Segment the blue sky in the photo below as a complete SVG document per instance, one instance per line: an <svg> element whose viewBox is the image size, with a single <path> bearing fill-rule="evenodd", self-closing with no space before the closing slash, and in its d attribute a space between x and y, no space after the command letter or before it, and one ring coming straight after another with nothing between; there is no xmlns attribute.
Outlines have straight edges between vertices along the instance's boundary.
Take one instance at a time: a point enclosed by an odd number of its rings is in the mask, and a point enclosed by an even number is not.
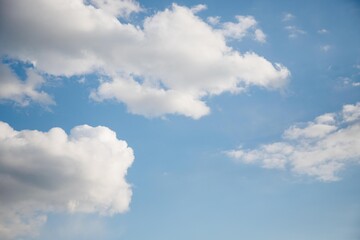
<svg viewBox="0 0 360 240"><path fill-rule="evenodd" d="M360 4L356 1L195 1L73 0L34 1L0 0L0 43L0 239L104 239L108 240L171 239L230 239L357 240L360 236L360 59Z"/></svg>

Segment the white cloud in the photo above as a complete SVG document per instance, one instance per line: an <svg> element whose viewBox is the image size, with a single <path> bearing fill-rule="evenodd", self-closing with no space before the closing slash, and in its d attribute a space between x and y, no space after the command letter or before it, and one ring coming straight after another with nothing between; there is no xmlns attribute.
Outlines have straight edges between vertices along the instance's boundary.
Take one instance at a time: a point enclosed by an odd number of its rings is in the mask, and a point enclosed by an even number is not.
<svg viewBox="0 0 360 240"><path fill-rule="evenodd" d="M130 112L150 116L157 116L174 113L198 118L210 112L204 100L206 96L221 94L225 92L238 93L242 89L252 85L277 90L285 85L290 75L288 69L280 64L270 62L263 57L251 52L241 53L226 44L226 37L242 38L249 30L256 31L256 20L250 16L237 16L238 23L224 23L227 31L213 28L193 13L204 8L201 4L194 8L181 7L175 4L171 7L146 18L141 27L130 24L123 24L110 13L85 4L80 0L56 0L52 1L36 0L30 2L14 0L4 2L3 6L6 10L2 17L7 20L1 22L0 53L13 58L36 62L36 68L49 74L69 76L88 73L99 72L111 80L100 83L98 90L93 93L94 99L101 100L113 97L126 104ZM110 93L102 90L112 84L119 86L119 82L135 91L133 97L123 95L124 91ZM265 41L265 36L259 31L249 33L259 41ZM156 109L160 98L163 103L154 113L149 114L150 110ZM194 108L183 106L189 102L195 103ZM147 107L138 105L144 103L145 98Z"/></svg>
<svg viewBox="0 0 360 240"><path fill-rule="evenodd" d="M226 37L235 39L240 40L245 37L249 35L251 31L254 36L254 39L260 42L265 42L266 40L266 36L262 31L262 30L257 28L257 22L253 16L240 16L239 14L236 18L238 22L236 23L230 22L226 22L222 24L222 34Z"/></svg>
<svg viewBox="0 0 360 240"><path fill-rule="evenodd" d="M293 25L288 25L290 26L286 26L285 28L288 32L289 39L290 38L296 38L300 35L303 35L307 33L303 30Z"/></svg>
<svg viewBox="0 0 360 240"><path fill-rule="evenodd" d="M61 128L54 128L46 132L33 131L29 130L16 131L4 122L0 122L0 239L10 239L21 236L35 235L38 229L46 220L46 213L51 212L66 212L97 213L110 215L128 210L132 194L131 189L125 178L128 169L132 163L134 158L132 149L128 147L126 142L117 139L115 132L106 127L91 127L87 125L78 126L72 129L68 136Z"/></svg>
<svg viewBox="0 0 360 240"><path fill-rule="evenodd" d="M224 36L229 37L236 39L240 39L247 35L249 30L250 29L256 26L257 22L253 16L236 16L236 18L238 22L237 23L231 22L227 22L223 23L223 32Z"/></svg>
<svg viewBox="0 0 360 240"><path fill-rule="evenodd" d="M221 17L219 16L211 16L207 18L207 21L212 25L216 25L220 23L220 21Z"/></svg>
<svg viewBox="0 0 360 240"><path fill-rule="evenodd" d="M289 13L284 13L283 16L282 21L285 22L289 21L295 18L295 16L293 14Z"/></svg>
<svg viewBox="0 0 360 240"><path fill-rule="evenodd" d="M360 103L355 104L357 105L353 105L349 104L344 106L343 109L343 118L345 122L355 122L359 120L360 118Z"/></svg>
<svg viewBox="0 0 360 240"><path fill-rule="evenodd" d="M195 14L199 12L203 11L207 9L207 6L203 4L199 4L195 6L190 8L191 11Z"/></svg>
<svg viewBox="0 0 360 240"><path fill-rule="evenodd" d="M241 148L225 152L226 154L237 162L252 164L258 164L266 168L290 169L293 173L304 174L315 177L320 180L325 181L334 181L339 179L337 173L348 165L354 163L360 163L360 103L353 105L345 105L340 113L329 113L319 116L315 120L302 125L303 126L296 125L292 126L285 131L283 137L283 141L262 145L258 148L254 149L245 149Z"/></svg>
<svg viewBox="0 0 360 240"><path fill-rule="evenodd" d="M142 86L137 82L130 78L126 79L122 78L116 78L109 82L105 82L95 91L91 95L92 99L98 101L102 101L106 99L114 99L120 102L124 102L128 103L128 108L131 113L137 114L141 114L148 117L158 117L168 113L175 114L180 114L197 119L209 113L210 111L206 104L189 93L189 95L180 91L159 89L155 88Z"/></svg>
<svg viewBox="0 0 360 240"><path fill-rule="evenodd" d="M257 39L257 41L262 43L266 42L266 36L262 30L260 29L256 29L254 33L255 35L254 37L256 41Z"/></svg>
<svg viewBox="0 0 360 240"><path fill-rule="evenodd" d="M344 87L348 87L349 86L354 87L358 87L360 86L360 82L354 81L352 78L348 77L338 77L338 79Z"/></svg>
<svg viewBox="0 0 360 240"><path fill-rule="evenodd" d="M32 69L27 70L27 79L24 81L20 80L11 70L7 65L0 63L0 100L13 101L17 104L21 106L27 106L31 101L39 103L43 105L50 105L55 103L50 96L44 92L39 90L45 81L42 77Z"/></svg>
<svg viewBox="0 0 360 240"><path fill-rule="evenodd" d="M87 2L92 5L99 9L100 9L105 12L116 17L128 17L132 13L136 13L142 11L142 9L137 1L133 0L88 0Z"/></svg>
<svg viewBox="0 0 360 240"><path fill-rule="evenodd" d="M329 31L328 30L323 28L323 29L318 30L318 33L321 34L327 34Z"/></svg>
<svg viewBox="0 0 360 240"><path fill-rule="evenodd" d="M285 29L288 33L288 37L291 38L296 38L300 35L302 35L306 34L306 32L298 27L294 25L289 25L291 23L288 23L290 21L294 19L296 17L293 14L289 13L284 13L283 16L282 20L284 23L287 22L285 28Z"/></svg>
<svg viewBox="0 0 360 240"><path fill-rule="evenodd" d="M290 139L309 138L307 139L313 138L317 138L325 136L330 133L336 130L338 128L335 126L326 124L316 123L309 123L305 128L297 127L298 126L293 126L286 130L284 133L285 138Z"/></svg>
<svg viewBox="0 0 360 240"><path fill-rule="evenodd" d="M331 45L327 45L329 44L320 46L320 50L324 52L328 52L331 48Z"/></svg>

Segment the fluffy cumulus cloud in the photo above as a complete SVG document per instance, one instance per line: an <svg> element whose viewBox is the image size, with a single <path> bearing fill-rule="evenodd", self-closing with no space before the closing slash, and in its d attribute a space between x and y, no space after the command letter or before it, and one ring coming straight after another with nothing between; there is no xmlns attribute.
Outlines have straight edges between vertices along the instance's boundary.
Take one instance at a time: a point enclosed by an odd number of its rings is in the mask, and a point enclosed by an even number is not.
<svg viewBox="0 0 360 240"><path fill-rule="evenodd" d="M106 76L107 81L100 82L100 86L91 95L94 100L100 101L113 99L125 104L130 112L150 117L168 114L179 114L197 119L211 112L206 104L205 97L229 92L238 93L249 86L258 86L271 89L278 89L285 85L290 75L289 69L278 63L272 63L263 57L251 52L241 53L227 45L228 39L239 39L250 34L256 41L265 42L267 36L257 26L255 18L251 16L236 16L237 22L221 23L219 27L215 27L202 20L196 13L205 9L206 5L200 5L190 8L174 4L169 8L146 17L141 26L122 22L116 16L125 16L131 13L140 11L141 7L134 1L111 1L93 0L84 2L80 0L56 0L52 1L40 0L29 1L13 0L1 0L0 37L0 53L4 56L36 63L36 69L51 75L70 76L98 72Z"/></svg>
<svg viewBox="0 0 360 240"><path fill-rule="evenodd" d="M21 106L27 106L31 102L36 102L45 105L55 104L50 96L44 92L39 90L41 86L45 81L42 76L37 73L32 69L27 71L27 79L24 81L20 80L11 70L7 65L0 63L0 100L4 101L9 100L13 101Z"/></svg>
<svg viewBox="0 0 360 240"><path fill-rule="evenodd" d="M246 36L250 35L250 31L252 34L255 40L261 42L266 42L266 36L264 32L259 28L257 26L257 22L253 16L236 16L237 22L235 23L231 22L227 22L223 23L223 25L222 32L225 37L237 39L239 40ZM214 19L210 18L209 21L213 22Z"/></svg>
<svg viewBox="0 0 360 240"><path fill-rule="evenodd" d="M334 181L339 179L337 173L347 165L360 163L360 103L353 105L345 105L340 113L329 113L319 116L313 121L300 125L296 125L292 126L285 131L283 135L283 141L263 145L255 149L245 149L241 148L225 152L226 154L237 162L249 164L258 164L266 168L289 169L295 173L300 174L304 174L315 177L320 180L325 181Z"/></svg>
<svg viewBox="0 0 360 240"><path fill-rule="evenodd" d="M132 193L130 185L125 180L126 173L133 161L134 157L132 149L128 147L126 142L117 139L115 132L106 127L91 127L87 125L78 126L72 129L68 136L61 128L54 128L46 132L31 130L16 131L6 123L0 121L0 239L9 239L36 234L36 230L46 221L46 213L51 212L67 212L96 213L110 215L128 210Z"/></svg>

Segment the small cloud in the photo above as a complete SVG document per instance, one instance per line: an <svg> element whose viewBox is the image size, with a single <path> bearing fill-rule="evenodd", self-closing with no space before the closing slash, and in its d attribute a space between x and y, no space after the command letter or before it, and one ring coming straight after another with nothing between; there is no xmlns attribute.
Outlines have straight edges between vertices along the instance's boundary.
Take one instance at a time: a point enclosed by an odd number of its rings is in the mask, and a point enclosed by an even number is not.
<svg viewBox="0 0 360 240"><path fill-rule="evenodd" d="M347 77L339 77L338 80L339 78L340 82L341 80L344 85L348 85L352 83L352 82L351 78Z"/></svg>
<svg viewBox="0 0 360 240"><path fill-rule="evenodd" d="M282 21L285 22L289 21L295 18L295 16L293 14L289 13L284 13L283 16Z"/></svg>
<svg viewBox="0 0 360 240"><path fill-rule="evenodd" d="M322 45L320 48L320 50L324 52L328 52L332 47L329 45Z"/></svg>
<svg viewBox="0 0 360 240"><path fill-rule="evenodd" d="M42 75L41 75L35 70L31 68L26 70L27 78L23 81L12 71L11 67L5 64L0 63L0 101L11 101L15 103L20 106L25 107L30 105L30 103L34 102L46 107L46 106L55 105L55 101L45 92L41 90L46 81Z"/></svg>
<svg viewBox="0 0 360 240"><path fill-rule="evenodd" d="M360 87L360 82L354 81L349 77L340 77L338 78L341 83L342 86L345 87Z"/></svg>
<svg viewBox="0 0 360 240"><path fill-rule="evenodd" d="M220 16L211 16L207 18L207 22L211 24L212 25L216 25L220 23Z"/></svg>
<svg viewBox="0 0 360 240"><path fill-rule="evenodd" d="M237 22L226 22L222 24L222 29L221 31L224 36L228 38L239 40L247 36L252 35L255 40L260 42L262 43L266 42L266 36L264 32L259 28L257 27L258 23L254 17L252 16L244 16L238 15L237 17L236 15Z"/></svg>
<svg viewBox="0 0 360 240"><path fill-rule="evenodd" d="M195 6L190 9L194 14L195 14L202 11L207 9L207 6L203 4L199 4Z"/></svg>
<svg viewBox="0 0 360 240"><path fill-rule="evenodd" d="M296 38L300 35L303 35L307 33L303 30L293 25L288 25L290 26L286 26L285 28L288 32L289 39L290 38Z"/></svg>
<svg viewBox="0 0 360 240"><path fill-rule="evenodd" d="M83 77L79 79L78 80L77 82L81 84L84 84L86 82L86 78L84 77Z"/></svg>
<svg viewBox="0 0 360 240"><path fill-rule="evenodd" d="M256 29L254 33L254 37L256 41L263 43L267 42L266 41L266 36L264 32L260 29Z"/></svg>
<svg viewBox="0 0 360 240"><path fill-rule="evenodd" d="M323 28L323 29L318 30L317 32L320 34L326 34L330 32L328 30Z"/></svg>

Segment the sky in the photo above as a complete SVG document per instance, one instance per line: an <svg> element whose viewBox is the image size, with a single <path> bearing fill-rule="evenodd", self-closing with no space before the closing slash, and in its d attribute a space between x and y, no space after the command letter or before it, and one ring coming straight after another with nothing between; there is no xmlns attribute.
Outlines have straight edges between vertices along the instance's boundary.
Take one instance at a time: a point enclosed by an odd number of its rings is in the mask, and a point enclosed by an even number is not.
<svg viewBox="0 0 360 240"><path fill-rule="evenodd" d="M0 238L6 240L84 239L127 240L241 239L252 240L359 240L360 236L360 30L360 4L357 0L279 1L235 1L99 0L0 0Z"/></svg>

